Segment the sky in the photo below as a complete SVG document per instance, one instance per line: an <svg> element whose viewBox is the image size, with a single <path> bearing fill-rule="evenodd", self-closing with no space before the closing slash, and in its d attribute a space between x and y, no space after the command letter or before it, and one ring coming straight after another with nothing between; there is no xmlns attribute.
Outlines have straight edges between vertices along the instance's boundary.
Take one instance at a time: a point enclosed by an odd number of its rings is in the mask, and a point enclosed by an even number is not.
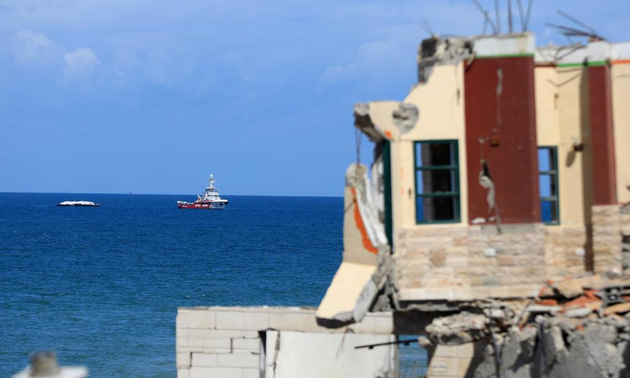
<svg viewBox="0 0 630 378"><path fill-rule="evenodd" d="M416 81L416 53L419 42L429 36L420 25L424 17L436 33L443 35L470 35L482 32L483 19L471 0L266 0L0 0L0 192L35 192L189 194L201 192L212 172L222 195L342 196L345 170L357 157L352 110L355 103L376 100L402 100ZM544 24L548 22L568 24L555 11L559 8L588 23L612 42L630 40L630 1L555 0L534 2L529 28L537 34L538 44L566 43L566 39ZM371 145L364 139L361 143L361 161L371 162ZM489 9L495 1L480 0ZM507 25L505 10L501 24Z"/></svg>

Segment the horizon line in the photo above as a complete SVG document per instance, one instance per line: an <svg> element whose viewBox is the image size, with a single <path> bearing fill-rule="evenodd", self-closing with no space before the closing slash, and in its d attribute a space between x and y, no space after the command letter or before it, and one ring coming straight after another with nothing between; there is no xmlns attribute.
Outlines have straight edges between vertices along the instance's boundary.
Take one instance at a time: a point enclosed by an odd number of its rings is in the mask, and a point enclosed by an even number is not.
<svg viewBox="0 0 630 378"><path fill-rule="evenodd" d="M135 193L133 192L123 193L87 192L48 192L26 191L22 192L10 191L0 191L0 194L72 194L95 195L153 195L157 196L161 195L178 196L193 196L198 194L166 193ZM269 195L247 194L227 194L224 196L236 196L259 197L305 197L328 198L343 198L343 196L319 195Z"/></svg>

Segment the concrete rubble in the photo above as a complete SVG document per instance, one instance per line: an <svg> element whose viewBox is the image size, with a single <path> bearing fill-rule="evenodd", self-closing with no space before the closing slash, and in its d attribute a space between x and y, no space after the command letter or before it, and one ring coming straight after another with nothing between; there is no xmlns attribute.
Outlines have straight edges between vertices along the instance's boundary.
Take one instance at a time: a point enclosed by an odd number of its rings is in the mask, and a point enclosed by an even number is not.
<svg viewBox="0 0 630 378"><path fill-rule="evenodd" d="M420 344L429 351L430 358L437 348L453 348L469 343L474 343L476 351L467 370L462 376L479 378L590 377L630 377L630 293L625 292L630 286L630 276L604 277L596 275L548 282L541 290L537 298L530 300L522 299L510 301L481 301L460 304L460 312L435 318L425 330L427 334L420 338ZM438 374L432 375L430 366L429 377L442 375Z"/></svg>

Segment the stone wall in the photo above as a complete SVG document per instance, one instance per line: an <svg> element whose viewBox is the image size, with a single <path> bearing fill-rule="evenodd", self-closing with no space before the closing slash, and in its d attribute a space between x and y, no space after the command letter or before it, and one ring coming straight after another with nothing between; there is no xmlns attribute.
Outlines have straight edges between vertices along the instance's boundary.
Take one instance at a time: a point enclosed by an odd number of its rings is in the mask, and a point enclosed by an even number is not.
<svg viewBox="0 0 630 378"><path fill-rule="evenodd" d="M628 225L622 226L621 205L598 205L592 207L593 250L594 272L598 274L612 271L621 273L623 266L622 241L622 228L626 228L627 232ZM624 214L623 221L628 222L627 215Z"/></svg>
<svg viewBox="0 0 630 378"><path fill-rule="evenodd" d="M571 276L577 276L583 274L587 270L592 269L592 246L589 239L589 230L584 226L547 226L545 229L545 259L547 274L548 278Z"/></svg>
<svg viewBox="0 0 630 378"><path fill-rule="evenodd" d="M537 289L547 278L545 248L547 241L546 227L540 224L528 224L524 225L503 225L500 230L494 225L474 226L428 226L398 230L395 240L394 257L396 272L396 282L403 300L458 299L463 300L488 297L509 297L532 296L537 293Z"/></svg>
<svg viewBox="0 0 630 378"><path fill-rule="evenodd" d="M394 254L396 282L403 300L456 299L464 300L489 297L505 298L504 297L536 296L538 287L550 278L579 275L585 273L590 252L588 232L585 226L547 226L540 224L505 225L498 228L492 225L474 226L427 226L398 230L395 240Z"/></svg>
<svg viewBox="0 0 630 378"><path fill-rule="evenodd" d="M267 307L197 307L178 309L176 325L176 354L178 378L249 378L284 377L308 375L299 371L301 365L283 363L281 368L277 366L278 361L290 361L280 352L289 348L277 349L275 341L282 332L288 334L288 342L298 340L300 345L293 345L291 352L308 359L310 355L321 352L311 347L327 348L328 352L335 351L338 357L329 361L328 368L337 365L351 366L356 370L350 371L337 369L348 377L372 377L371 373L380 370L394 368L392 361L395 357L394 346L374 348L370 350L354 349L355 345L389 342L395 340L391 313L368 314L362 322L345 328L334 330L318 327L315 318L315 309ZM374 362L370 364L351 363L357 356ZM324 370L327 365L320 365Z"/></svg>

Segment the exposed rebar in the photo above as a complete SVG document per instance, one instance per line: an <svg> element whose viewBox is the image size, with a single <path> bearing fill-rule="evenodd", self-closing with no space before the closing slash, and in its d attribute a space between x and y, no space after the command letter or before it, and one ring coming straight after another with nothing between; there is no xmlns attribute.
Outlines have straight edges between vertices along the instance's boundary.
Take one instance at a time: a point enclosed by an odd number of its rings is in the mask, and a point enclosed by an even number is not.
<svg viewBox="0 0 630 378"><path fill-rule="evenodd" d="M485 18L486 22L490 25L493 30L493 34L497 34L497 29L492 21L489 16L486 10L485 11L479 2L479 0L472 0L478 8L479 10Z"/></svg>
<svg viewBox="0 0 630 378"><path fill-rule="evenodd" d="M518 7L519 13L519 17L521 24L521 31L524 32L525 30L524 18L524 14L521 0L517 0Z"/></svg>
<svg viewBox="0 0 630 378"><path fill-rule="evenodd" d="M496 29L496 34L500 34L501 33L500 20L500 15L499 0L495 0L495 5L496 21L497 31Z"/></svg>
<svg viewBox="0 0 630 378"><path fill-rule="evenodd" d="M512 2L511 0L507 0L508 2L508 19L509 33L512 34L513 32L513 28L512 9Z"/></svg>
<svg viewBox="0 0 630 378"><path fill-rule="evenodd" d="M528 3L527 15L526 16L524 26L524 30L522 31L527 31L531 15L531 14L533 3L534 0L529 0Z"/></svg>

